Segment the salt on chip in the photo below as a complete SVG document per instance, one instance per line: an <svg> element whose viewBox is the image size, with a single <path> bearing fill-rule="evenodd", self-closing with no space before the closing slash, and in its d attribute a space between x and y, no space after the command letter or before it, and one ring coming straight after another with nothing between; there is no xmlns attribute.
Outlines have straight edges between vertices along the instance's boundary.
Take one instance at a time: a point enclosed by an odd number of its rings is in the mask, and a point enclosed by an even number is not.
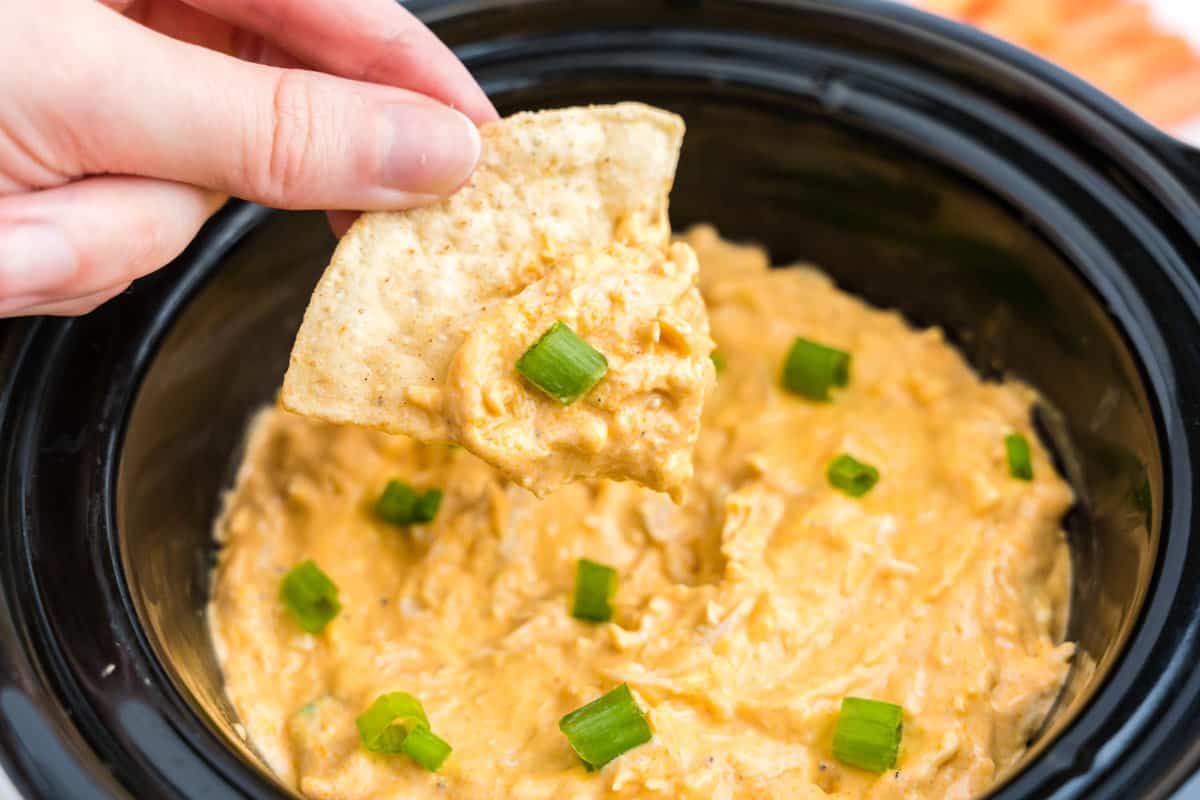
<svg viewBox="0 0 1200 800"><path fill-rule="evenodd" d="M575 252L618 244L666 249L670 235L667 205L684 129L681 117L634 102L518 114L482 128L482 157L469 183L454 195L431 206L400 212L364 213L339 244L312 297L293 348L279 401L287 410L337 423L352 423L431 441L447 439L442 398L448 364L476 319L541 277L553 263Z"/></svg>

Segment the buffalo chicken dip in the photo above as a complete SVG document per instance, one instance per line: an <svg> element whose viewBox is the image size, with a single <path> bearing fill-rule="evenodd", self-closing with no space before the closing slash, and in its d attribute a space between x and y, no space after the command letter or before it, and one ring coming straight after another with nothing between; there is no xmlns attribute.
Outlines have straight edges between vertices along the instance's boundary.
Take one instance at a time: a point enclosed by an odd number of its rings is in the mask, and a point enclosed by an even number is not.
<svg viewBox="0 0 1200 800"><path fill-rule="evenodd" d="M463 447L309 419L273 407L260 412L250 430L244 461L215 529L221 548L208 615L229 694L251 743L283 783L311 799L502 798L517 800L619 798L970 798L983 793L1015 766L1064 682L1074 646L1064 640L1071 568L1061 520L1073 498L1030 426L1035 392L1017 382L982 382L936 329L914 330L897 313L871 308L807 265L770 269L764 250L724 241L708 226L680 236L669 281L696 258L709 328L680 347L708 342L716 382L704 404L689 474L681 467L651 482L676 497L630 482L588 477L537 497L494 464L516 453L501 436L474 442L492 464ZM597 365L610 343L530 311L487 317L487 343L508 361L529 356L519 371L483 377L509 394L602 396L607 378ZM482 377L469 371L440 382L438 390Z"/></svg>

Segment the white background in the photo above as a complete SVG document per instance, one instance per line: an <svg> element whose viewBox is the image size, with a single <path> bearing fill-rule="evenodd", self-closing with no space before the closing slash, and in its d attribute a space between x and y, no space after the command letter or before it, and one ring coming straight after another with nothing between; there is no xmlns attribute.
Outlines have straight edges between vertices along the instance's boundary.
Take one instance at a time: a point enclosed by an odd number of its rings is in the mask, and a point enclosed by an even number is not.
<svg viewBox="0 0 1200 800"><path fill-rule="evenodd" d="M1177 29L1183 31L1189 31L1199 43L1200 41L1200 4L1193 0L1149 0L1148 4L1153 8L1159 19Z"/></svg>
<svg viewBox="0 0 1200 800"><path fill-rule="evenodd" d="M1155 16L1170 28L1189 37L1200 50L1200 0L1148 0L1148 5L1154 10ZM1200 120L1173 132L1194 144L1200 145ZM1200 799L1200 784L1197 784L1196 798Z"/></svg>

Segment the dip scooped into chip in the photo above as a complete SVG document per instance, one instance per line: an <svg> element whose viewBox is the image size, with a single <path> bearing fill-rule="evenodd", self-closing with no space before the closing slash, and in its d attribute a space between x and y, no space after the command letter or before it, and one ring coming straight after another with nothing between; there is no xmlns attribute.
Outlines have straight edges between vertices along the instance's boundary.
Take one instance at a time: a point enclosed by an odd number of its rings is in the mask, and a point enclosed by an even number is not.
<svg viewBox="0 0 1200 800"><path fill-rule="evenodd" d="M639 103L518 114L482 129L482 159L468 184L450 198L422 209L364 214L341 241L312 298L294 346L280 399L287 410L333 422L357 424L428 441L457 441L531 491L543 494L574 478L595 476L634 480L678 497L689 478L703 400L714 380L707 316L696 285L695 256L686 245L671 245L667 205L684 128L680 117ZM570 404L554 398L517 369L518 360L557 322L589 347L599 380Z"/></svg>

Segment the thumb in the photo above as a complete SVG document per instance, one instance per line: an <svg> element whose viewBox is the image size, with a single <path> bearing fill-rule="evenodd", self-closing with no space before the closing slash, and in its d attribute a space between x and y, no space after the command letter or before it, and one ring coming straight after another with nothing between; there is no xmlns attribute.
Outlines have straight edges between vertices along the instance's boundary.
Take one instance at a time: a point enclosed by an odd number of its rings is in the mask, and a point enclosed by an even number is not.
<svg viewBox="0 0 1200 800"><path fill-rule="evenodd" d="M455 190L470 174L479 156L480 140L476 126L461 113L424 96L401 89L353 81L315 72L257 65L167 38L94 4L97 19L82 24L108 27L103 35L91 30L82 43L88 62L84 67L103 79L65 84L38 98L40 103L75 110L68 119L54 115L73 130L65 139L75 147L74 162L81 171L132 174L188 183L283 208L362 209L403 207L425 203ZM77 96L53 97L55 91Z"/></svg>

